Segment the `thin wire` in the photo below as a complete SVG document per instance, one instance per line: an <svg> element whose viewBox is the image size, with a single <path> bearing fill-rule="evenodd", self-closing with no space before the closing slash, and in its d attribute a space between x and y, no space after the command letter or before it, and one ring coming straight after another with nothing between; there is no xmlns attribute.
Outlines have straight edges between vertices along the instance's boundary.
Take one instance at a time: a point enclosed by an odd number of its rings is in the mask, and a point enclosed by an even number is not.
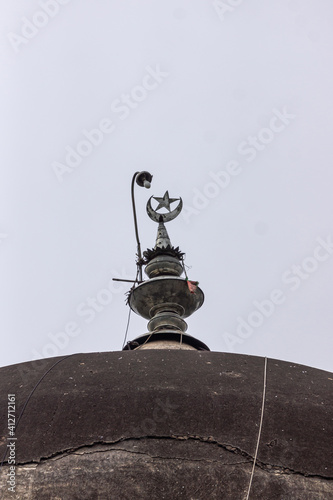
<svg viewBox="0 0 333 500"><path fill-rule="evenodd" d="M129 307L129 311L125 333L124 341L122 346L122 350L123 350L126 344L126 341L128 333L130 322L131 312L132 310L130 306ZM137 271L134 283L129 292L128 293L127 303L129 306L129 298L132 291L134 290L136 283L138 283L139 267L137 267Z"/></svg>
<svg viewBox="0 0 333 500"><path fill-rule="evenodd" d="M129 306L129 311L127 323L125 334L124 340L122 348L123 351L124 345L125 347L128 332L129 328L130 320L132 310Z"/></svg>
<svg viewBox="0 0 333 500"><path fill-rule="evenodd" d="M249 486L246 498L246 500L250 499L249 498L254 473L259 445L261 434L263 420L265 401L266 389L267 367L267 357L265 357L264 374L264 381L263 394L262 401L261 416L258 434L258 436L255 454L251 474Z"/></svg>
<svg viewBox="0 0 333 500"><path fill-rule="evenodd" d="M48 373L58 364L69 357L73 356L75 354L71 354L62 358L52 365L42 376L36 384L30 393L24 404L17 421L14 431L15 434L19 424L19 423L27 405L33 394L39 385ZM8 448L9 447L7 447L1 463L1 468L3 465L7 454Z"/></svg>
<svg viewBox="0 0 333 500"><path fill-rule="evenodd" d="M151 332L150 334L145 341L145 342L142 343L144 344L140 344L135 350L138 350L144 346L150 339L154 332Z"/></svg>
<svg viewBox="0 0 333 500"><path fill-rule="evenodd" d="M182 261L183 269L186 279L188 279L187 271L186 270L184 261L184 257L182 257Z"/></svg>

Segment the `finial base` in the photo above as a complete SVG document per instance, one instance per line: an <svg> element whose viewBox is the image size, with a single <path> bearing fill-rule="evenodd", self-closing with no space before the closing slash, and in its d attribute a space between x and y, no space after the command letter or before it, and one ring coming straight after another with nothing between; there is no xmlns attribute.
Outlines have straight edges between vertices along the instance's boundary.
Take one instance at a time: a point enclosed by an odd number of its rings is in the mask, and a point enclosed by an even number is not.
<svg viewBox="0 0 333 500"><path fill-rule="evenodd" d="M155 333L147 333L138 337L132 341L127 343L123 350L150 349L193 349L201 351L210 351L208 346L196 338L184 333L181 333L170 330L165 330Z"/></svg>

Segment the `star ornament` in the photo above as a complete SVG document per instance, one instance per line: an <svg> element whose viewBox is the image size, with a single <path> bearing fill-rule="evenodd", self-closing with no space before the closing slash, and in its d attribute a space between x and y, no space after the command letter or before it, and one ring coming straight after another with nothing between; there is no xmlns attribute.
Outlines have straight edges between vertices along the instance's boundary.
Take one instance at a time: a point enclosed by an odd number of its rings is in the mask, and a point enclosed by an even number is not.
<svg viewBox="0 0 333 500"><path fill-rule="evenodd" d="M158 210L162 208L166 208L169 212L171 211L170 204L174 202L179 200L179 197L178 199L170 198L169 195L168 191L166 191L163 197L154 197L152 198L158 202L158 205L155 210L157 211Z"/></svg>

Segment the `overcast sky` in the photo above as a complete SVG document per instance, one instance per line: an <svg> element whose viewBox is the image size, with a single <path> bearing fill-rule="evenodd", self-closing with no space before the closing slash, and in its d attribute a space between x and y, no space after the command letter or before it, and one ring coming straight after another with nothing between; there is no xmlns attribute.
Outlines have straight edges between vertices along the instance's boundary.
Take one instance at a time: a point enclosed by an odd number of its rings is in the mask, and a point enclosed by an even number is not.
<svg viewBox="0 0 333 500"><path fill-rule="evenodd" d="M167 189L171 197L183 197L184 213L166 226L173 244L185 252L189 278L198 281L205 294L204 306L188 320L188 333L202 340L214 351L226 351L271 357L333 371L333 318L332 295L333 261L332 192L332 105L333 3L329 0L224 0L133 1L125 0L1 0L1 165L2 169L0 235L2 341L0 366L41 358L79 352L121 350L128 312L124 297L129 285L112 282L112 277L134 278L136 245L130 195L130 182L135 171L148 170L154 175L151 190L136 188L137 208L142 249L154 247L157 225L147 217L145 206L150 195L162 196ZM146 332L146 320L132 314L128 336L130 340Z"/></svg>

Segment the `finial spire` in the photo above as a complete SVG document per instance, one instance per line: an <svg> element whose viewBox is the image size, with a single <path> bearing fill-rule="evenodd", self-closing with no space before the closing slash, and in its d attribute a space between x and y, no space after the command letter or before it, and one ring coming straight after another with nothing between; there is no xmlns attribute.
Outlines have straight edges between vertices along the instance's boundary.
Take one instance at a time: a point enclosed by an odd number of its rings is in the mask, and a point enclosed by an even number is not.
<svg viewBox="0 0 333 500"><path fill-rule="evenodd" d="M149 216L153 221L158 222L158 227L155 248L146 250L143 254L145 259L146 266L145 271L150 279L159 275L172 275L181 276L183 269L181 262L184 254L180 252L179 247L175 248L172 246L165 224L178 216L182 209L182 198L170 198L167 190L163 197L152 197L148 200L146 208ZM152 208L151 201L153 199L159 203L155 210ZM171 211L170 204L179 200L177 207ZM156 212L162 208L166 208L169 212L165 213Z"/></svg>
<svg viewBox="0 0 333 500"><path fill-rule="evenodd" d="M168 233L164 224L163 220L159 222L159 224L157 234L156 243L154 249L156 250L157 248L167 250L167 249L171 249L171 242Z"/></svg>
<svg viewBox="0 0 333 500"><path fill-rule="evenodd" d="M157 236L154 248L146 250L143 254L142 264L146 264L145 271L149 279L132 288L128 298L128 303L132 310L148 320L148 333L127 344L124 349L130 349L138 347L149 348L174 348L208 350L207 346L200 341L186 334L187 325L184 319L192 314L203 304L204 294L198 286L189 291L188 280L181 277L184 269L183 260L183 254L179 249L172 246L165 224L178 216L182 209L183 204L181 198L170 198L167 190L163 197L150 197L146 205L147 214L153 221L158 223ZM170 204L179 201L175 209L171 210ZM151 203L153 198L158 204L154 210Z"/></svg>

